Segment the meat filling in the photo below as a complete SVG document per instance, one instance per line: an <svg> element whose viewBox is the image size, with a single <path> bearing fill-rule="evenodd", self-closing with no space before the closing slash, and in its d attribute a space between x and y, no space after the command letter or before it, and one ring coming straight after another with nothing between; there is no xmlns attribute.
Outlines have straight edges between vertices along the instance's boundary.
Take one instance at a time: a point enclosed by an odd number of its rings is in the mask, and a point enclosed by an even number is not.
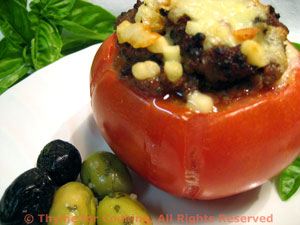
<svg viewBox="0 0 300 225"><path fill-rule="evenodd" d="M183 15L176 23L168 18L168 11L162 7L159 12L164 19L165 29L158 32L161 35L167 35L172 42L180 47L181 61L183 72L182 77L176 82L169 81L164 71L164 56L159 53L152 53L146 48L135 48L128 43L121 44L117 41L119 49L119 57L116 59L115 63L121 71L120 78L133 87L147 95L155 97L163 97L168 94L186 100L186 96L193 90L198 90L202 92L215 94L219 96L224 96L224 90L227 97L233 98L251 90L257 91L270 89L275 82L280 78L284 71L284 67L277 62L271 62L262 67L251 65L247 59L246 55L241 52L241 43L233 47L222 45L216 45L209 49L205 49L203 44L206 39L205 34L201 33L190 35L186 33L187 22L191 20L188 15ZM159 65L161 73L153 79L139 80L134 77L132 73L132 68L136 63L146 61L151 60ZM254 23L261 24L265 23L273 27L282 27L288 34L288 29L279 20L280 15L276 13L273 7L269 6L267 21L256 17ZM134 23L135 17L142 2L138 0L133 9L121 14L116 21L115 28L124 21L128 21ZM248 89L241 93L240 89ZM266 27L264 33L268 32Z"/></svg>

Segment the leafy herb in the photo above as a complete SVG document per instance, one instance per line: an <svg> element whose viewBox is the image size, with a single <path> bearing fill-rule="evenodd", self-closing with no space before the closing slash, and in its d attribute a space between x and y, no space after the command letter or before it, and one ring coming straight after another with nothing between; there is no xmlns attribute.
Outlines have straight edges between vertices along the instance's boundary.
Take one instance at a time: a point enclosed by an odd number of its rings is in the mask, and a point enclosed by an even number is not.
<svg viewBox="0 0 300 225"><path fill-rule="evenodd" d="M4 36L8 38L14 42L18 44L23 45L27 44L32 39L33 33L30 27L30 22L28 18L28 12L26 8L26 4L27 4L26 0L0 0L0 28Z"/></svg>
<svg viewBox="0 0 300 225"><path fill-rule="evenodd" d="M3 38L0 42L0 94L1 94L17 81L20 80L30 71L31 67L27 65L26 61L24 60L22 47L18 46L8 39L7 38Z"/></svg>
<svg viewBox="0 0 300 225"><path fill-rule="evenodd" d="M30 4L31 9L34 13L39 14L43 17L49 19L60 20L68 16L74 5L76 1L77 0L50 0L46 1L40 0L33 0Z"/></svg>
<svg viewBox="0 0 300 225"><path fill-rule="evenodd" d="M292 44L300 51L300 44L296 43L293 42Z"/></svg>
<svg viewBox="0 0 300 225"><path fill-rule="evenodd" d="M0 0L0 29L5 37L0 42L0 95L7 89L33 72L55 61L61 57L104 40L113 32L113 27L116 17L102 8L82 0L33 0L30 4L30 11L27 10L27 0Z"/></svg>
<svg viewBox="0 0 300 225"><path fill-rule="evenodd" d="M60 54L62 46L62 43L60 35L56 26L43 20L40 20L39 25L36 31L35 37L32 39L31 44L31 51L33 64L35 69L37 70L55 61L60 58Z"/></svg>
<svg viewBox="0 0 300 225"><path fill-rule="evenodd" d="M96 40L88 39L84 37L74 34L71 33L66 30L63 30L61 36L63 44L62 51L61 50L62 55L67 55L82 49L94 44L95 44L100 41Z"/></svg>
<svg viewBox="0 0 300 225"><path fill-rule="evenodd" d="M281 199L285 201L287 200L295 194L298 189L300 185L300 155L288 168L281 173L279 183L279 192Z"/></svg>
<svg viewBox="0 0 300 225"><path fill-rule="evenodd" d="M113 15L105 11L100 8L96 7L92 4L81 0L77 0L69 16L62 20L57 22L58 24L62 26L67 30L76 35L78 35L87 39L98 40L103 40L109 36L114 30L112 25L114 24L115 18Z"/></svg>

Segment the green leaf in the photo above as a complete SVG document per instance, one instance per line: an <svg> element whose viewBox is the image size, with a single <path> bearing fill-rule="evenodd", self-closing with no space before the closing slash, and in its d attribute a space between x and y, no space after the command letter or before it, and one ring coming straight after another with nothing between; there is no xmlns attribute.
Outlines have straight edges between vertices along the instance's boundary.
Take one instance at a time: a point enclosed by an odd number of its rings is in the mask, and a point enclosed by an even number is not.
<svg viewBox="0 0 300 225"><path fill-rule="evenodd" d="M5 37L0 43L0 94L4 92L8 87L21 80L36 69L37 70L55 61L64 55L69 54L96 43L104 40L114 31L113 27L116 18L110 13L98 6L82 0L34 0L30 2L31 11L27 12L27 0L0 0L0 28Z"/></svg>
<svg viewBox="0 0 300 225"><path fill-rule="evenodd" d="M16 43L21 44L28 44L33 37L33 33L30 27L30 22L28 18L28 12L26 8L27 1L23 0L0 0L0 28L4 36L8 38Z"/></svg>
<svg viewBox="0 0 300 225"><path fill-rule="evenodd" d="M7 89L17 82L21 80L31 69L32 68L24 65L23 65L18 68L16 67L14 71L9 73L6 77L0 79L0 88L5 90L6 89Z"/></svg>
<svg viewBox="0 0 300 225"><path fill-rule="evenodd" d="M0 42L0 58L1 60L5 58L16 58L21 56L22 54L22 47L20 46L15 44L7 38L3 38Z"/></svg>
<svg viewBox="0 0 300 225"><path fill-rule="evenodd" d="M16 3L22 5L23 7L27 7L27 0L15 0Z"/></svg>
<svg viewBox="0 0 300 225"><path fill-rule="evenodd" d="M292 42L292 43L300 52L300 44L298 43L296 43Z"/></svg>
<svg viewBox="0 0 300 225"><path fill-rule="evenodd" d="M31 10L28 14L28 17L31 23L31 29L34 31L32 32L36 32L38 26L40 21L39 15L32 11Z"/></svg>
<svg viewBox="0 0 300 225"><path fill-rule="evenodd" d="M7 90L9 89L7 88L1 88L0 86L0 95L1 95Z"/></svg>
<svg viewBox="0 0 300 225"><path fill-rule="evenodd" d="M64 29L63 30L61 34L63 45L61 54L62 53L63 55L67 55L75 52L80 50L97 43L100 41L96 40L92 40L69 32Z"/></svg>
<svg viewBox="0 0 300 225"><path fill-rule="evenodd" d="M100 7L87 2L81 0L77 0L72 10L70 15L61 21L57 21L57 24L61 25L67 30L79 36L95 40L102 41L107 38L110 34L114 32L113 26L116 18L112 14Z"/></svg>
<svg viewBox="0 0 300 225"><path fill-rule="evenodd" d="M298 189L300 185L300 155L288 168L281 173L279 183L279 192L281 199L285 201L289 199L290 197L294 195L294 194Z"/></svg>
<svg viewBox="0 0 300 225"><path fill-rule="evenodd" d="M32 11L39 14L43 17L47 19L54 20L60 20L68 16L74 5L76 1L77 0L35 0L30 3L30 7Z"/></svg>
<svg viewBox="0 0 300 225"><path fill-rule="evenodd" d="M33 67L33 65L31 53L31 49L28 48L31 46L25 46L22 53L25 65L32 67Z"/></svg>
<svg viewBox="0 0 300 225"><path fill-rule="evenodd" d="M23 58L23 50L20 46L16 45L6 38L5 38L0 41L0 94L1 94L6 90L25 76L31 68L30 66L26 65L26 64Z"/></svg>
<svg viewBox="0 0 300 225"><path fill-rule="evenodd" d="M37 28L35 36L32 40L31 45L31 49L32 61L35 69L37 70L55 61L60 58L60 54L62 46L62 43L60 35L56 26L55 25L50 23L43 20L40 20L40 22Z"/></svg>
<svg viewBox="0 0 300 225"><path fill-rule="evenodd" d="M1 79L9 75L17 70L24 65L24 63L23 58L14 58L10 59L4 59L0 60L0 79Z"/></svg>

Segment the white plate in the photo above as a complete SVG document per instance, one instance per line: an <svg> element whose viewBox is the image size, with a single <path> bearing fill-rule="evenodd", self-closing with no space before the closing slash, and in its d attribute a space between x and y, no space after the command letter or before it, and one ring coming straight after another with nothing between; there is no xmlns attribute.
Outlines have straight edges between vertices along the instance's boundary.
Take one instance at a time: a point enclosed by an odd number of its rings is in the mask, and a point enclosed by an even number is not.
<svg viewBox="0 0 300 225"><path fill-rule="evenodd" d="M95 124L90 106L89 85L89 73L92 60L99 45L95 45L64 58L47 67L42 69L9 90L0 97L0 197L4 192L7 186L22 172L35 166L38 154L45 144L54 139L59 138L73 143L81 152L83 159L91 152L99 150L110 150L98 131ZM209 201L187 200L172 196L157 189L133 173L135 188L140 200L146 207L154 220L154 224L163 224L163 219L172 216L173 221L164 221L168 224L194 224L193 219L196 219L195 224L212 224L216 225L231 224L246 224L299 225L300 191L289 202L282 202L279 197L273 180L268 182L262 186L251 191L224 199ZM249 223L224 222L224 216L228 219L232 216L239 220L243 215L250 219ZM294 12L299 7L299 3L289 6L286 1L277 1L286 4L287 9L281 9L281 14L288 15L289 10ZM293 16L284 19L297 27L299 15L293 14ZM300 40L299 31L292 26L291 35L293 41ZM255 218L262 219L267 216L273 222L254 222Z"/></svg>

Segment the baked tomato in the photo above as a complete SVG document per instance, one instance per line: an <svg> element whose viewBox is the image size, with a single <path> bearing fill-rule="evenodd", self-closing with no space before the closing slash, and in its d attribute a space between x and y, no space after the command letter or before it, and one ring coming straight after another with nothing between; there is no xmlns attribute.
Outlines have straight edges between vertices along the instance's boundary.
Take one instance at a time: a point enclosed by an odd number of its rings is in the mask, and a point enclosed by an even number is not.
<svg viewBox="0 0 300 225"><path fill-rule="evenodd" d="M205 114L193 112L183 106L159 99L144 96L127 85L117 77L118 72L114 67L113 62L118 53L116 42L116 35L114 34L107 39L102 45L95 56L91 71L91 87L92 108L96 122L103 136L112 149L129 167L158 188L178 196L195 199L214 199L239 193L256 187L276 175L291 163L300 154L300 57L298 52L290 47L292 52L289 61L289 67L285 74L286 81L283 87L261 94L254 99L244 101L220 112Z"/></svg>

